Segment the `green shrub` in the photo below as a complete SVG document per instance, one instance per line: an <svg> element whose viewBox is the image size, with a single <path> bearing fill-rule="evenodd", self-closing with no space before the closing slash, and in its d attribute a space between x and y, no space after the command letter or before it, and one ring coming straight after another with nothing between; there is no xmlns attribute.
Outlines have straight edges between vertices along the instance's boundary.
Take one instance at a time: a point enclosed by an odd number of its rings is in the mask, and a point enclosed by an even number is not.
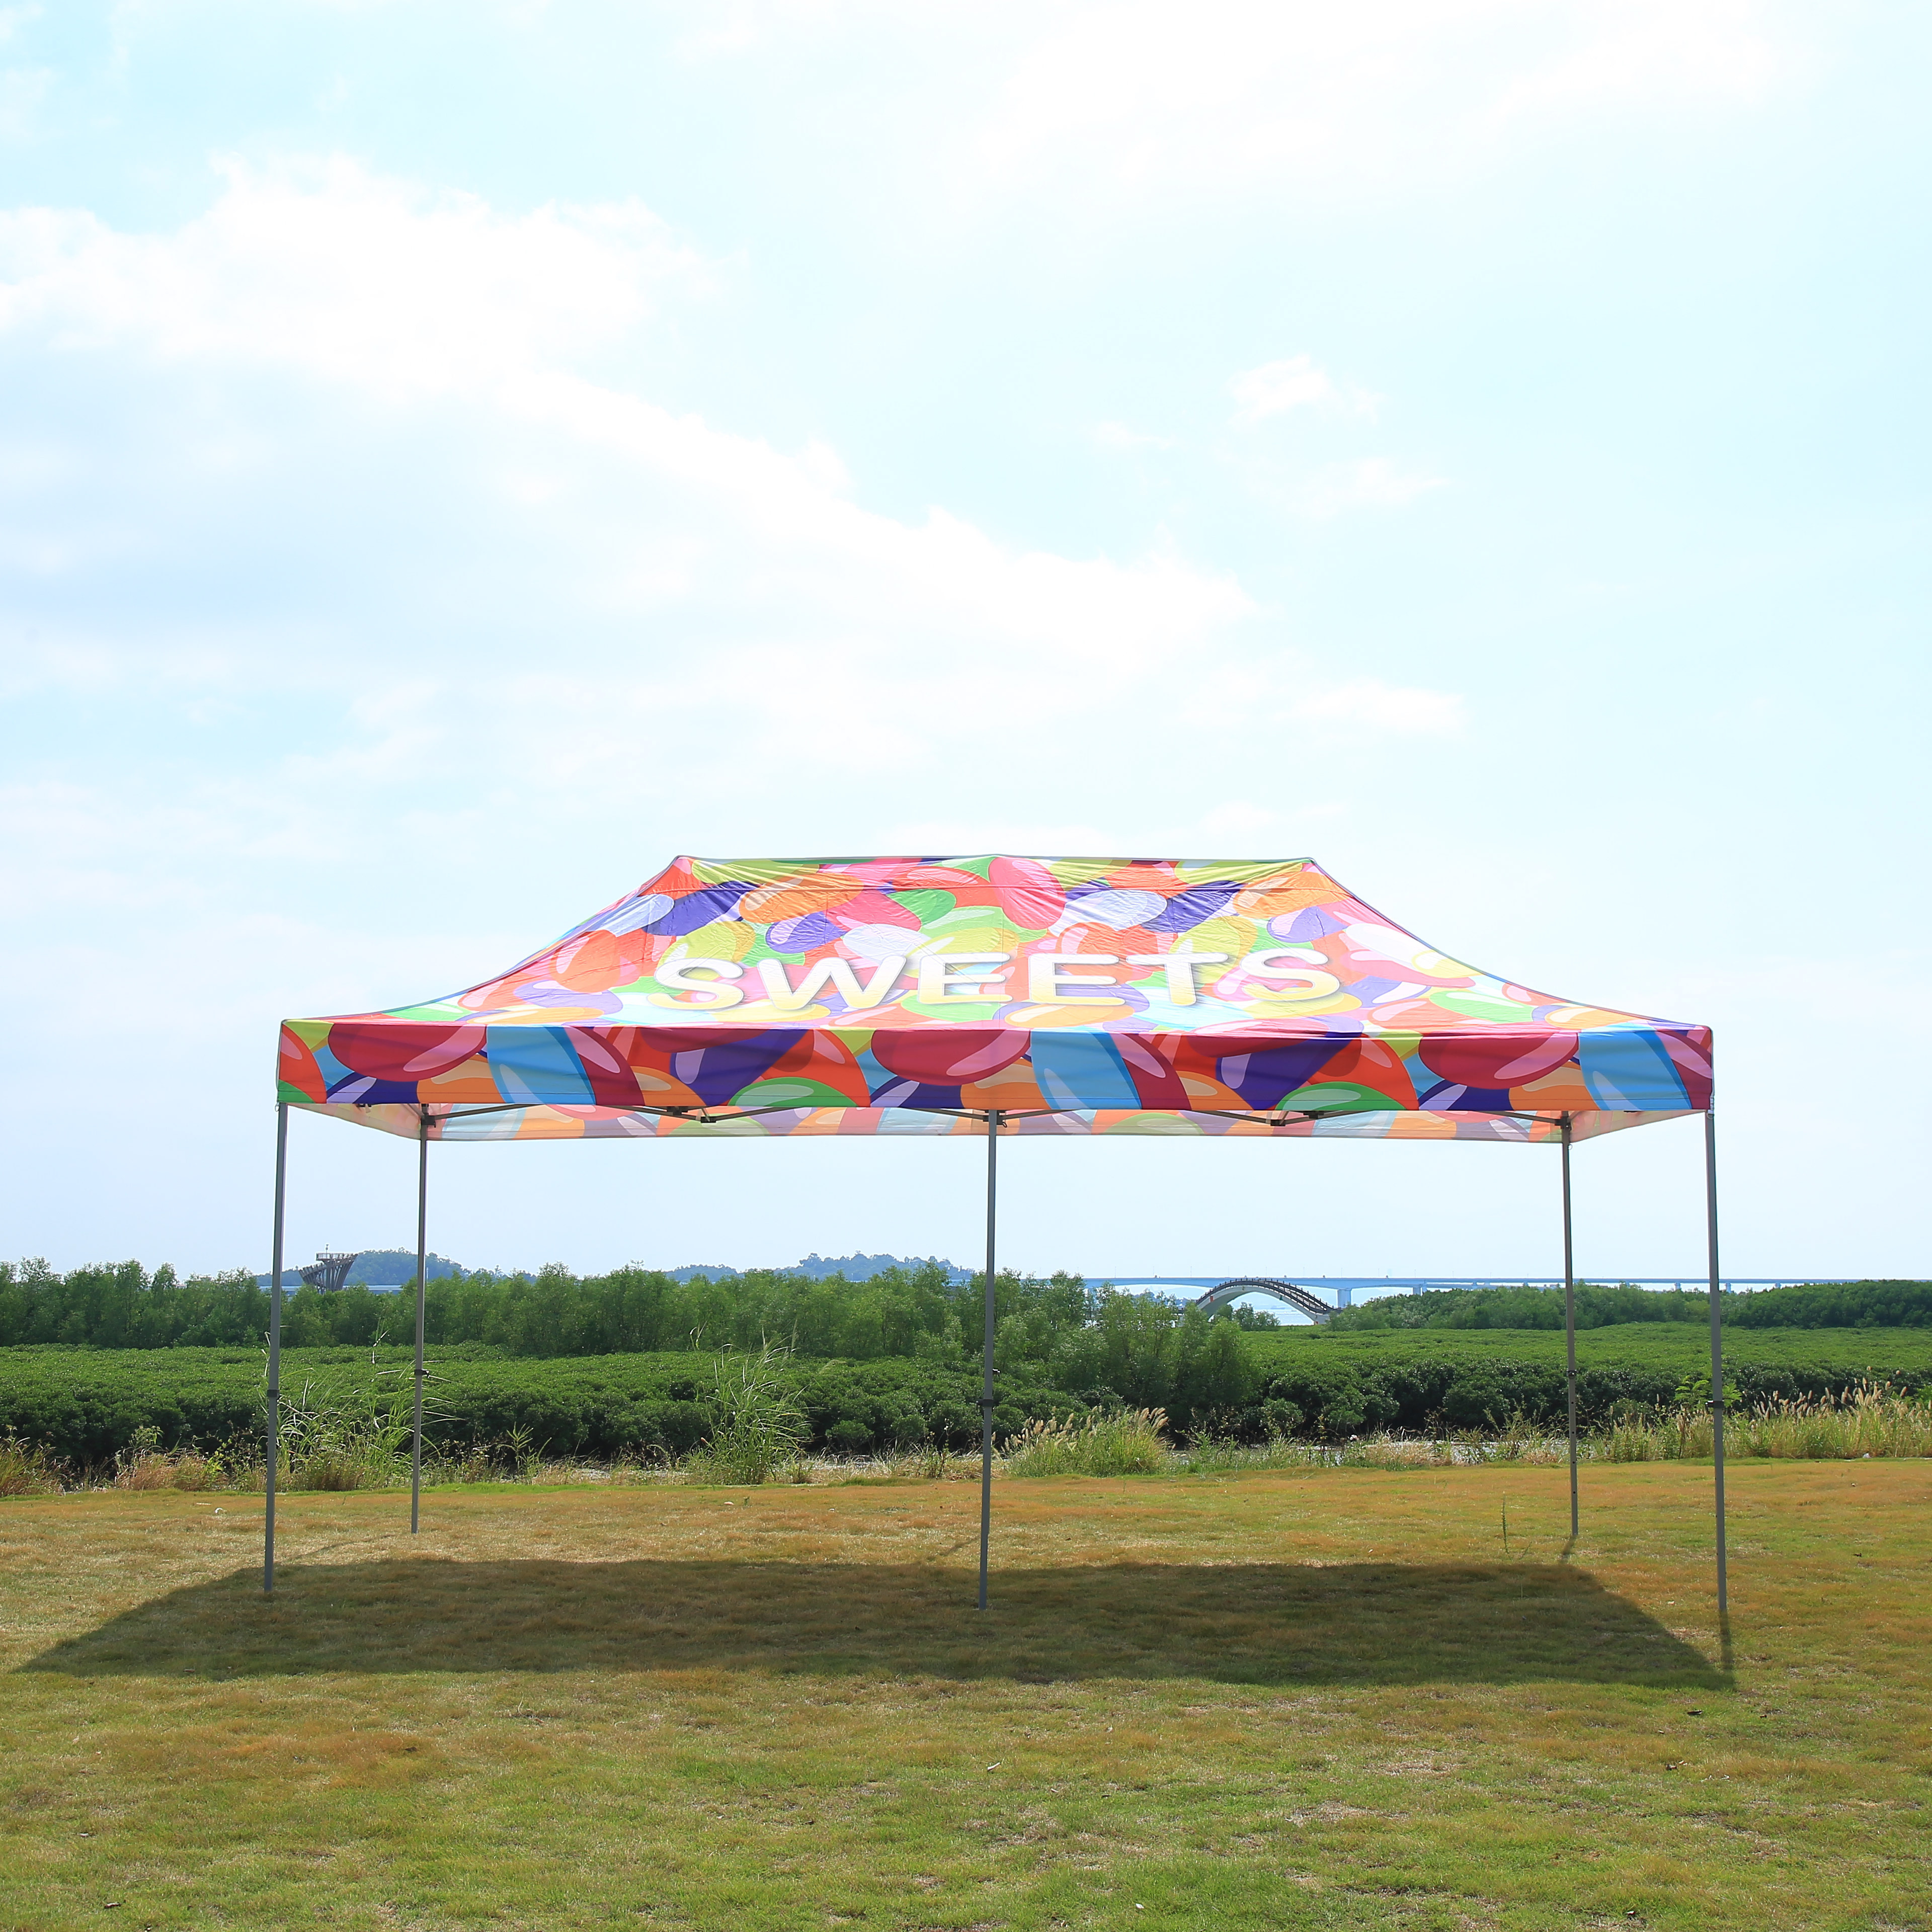
<svg viewBox="0 0 1932 1932"><path fill-rule="evenodd" d="M1257 1413L1261 1431L1270 1441L1291 1439L1305 1420L1301 1409L1294 1402L1276 1397L1261 1402Z"/></svg>
<svg viewBox="0 0 1932 1932"><path fill-rule="evenodd" d="M1932 1282L1868 1280L1824 1284L1797 1284L1754 1293L1724 1292L1720 1297L1721 1320L1738 1328L1810 1328L1932 1327ZM1333 1332L1400 1330L1563 1330L1565 1300L1561 1288L1513 1286L1486 1288L1445 1288L1414 1294L1386 1294L1336 1312L1328 1324ZM1577 1282L1574 1288L1575 1322L1580 1332L1616 1325L1672 1324L1701 1328L1709 1323L1709 1297L1706 1287L1663 1292L1634 1286Z"/></svg>
<svg viewBox="0 0 1932 1932"><path fill-rule="evenodd" d="M1752 1294L1725 1297L1724 1322L1742 1328L1924 1328L1932 1325L1932 1282L1866 1280L1838 1283L1795 1285Z"/></svg>
<svg viewBox="0 0 1932 1932"><path fill-rule="evenodd" d="M1239 1405L1208 1405L1184 1422L1169 1408L1177 1434L1259 1444L1281 1436L1336 1443L1392 1431L1415 1438L1496 1428L1514 1414L1558 1432L1566 1414L1562 1332L1328 1332L1304 1328L1240 1334L1222 1324L1246 1355L1250 1392ZM506 1468L500 1448L520 1430L542 1456L661 1465L688 1457L709 1433L708 1392L719 1359L681 1352L552 1359L485 1357L433 1348L424 1449L431 1466L456 1465L477 1450ZM0 1348L0 1427L76 1471L109 1471L145 1428L166 1456L223 1455L238 1469L261 1464L262 1352L257 1348L100 1350L58 1346ZM801 1448L826 1448L840 1424L862 1423L874 1454L896 1454L924 1442L961 1454L978 1450L978 1364L898 1358L817 1361L792 1356L782 1372L808 1427ZM1932 1384L1932 1330L1902 1327L1838 1331L1736 1330L1728 1340L1726 1388L1735 1414L1777 1402L1838 1402L1867 1381L1904 1393ZM1604 1329L1586 1338L1578 1384L1580 1420L1586 1432L1606 1430L1618 1418L1670 1411L1681 1384L1708 1371L1706 1336L1685 1324L1651 1324ZM1000 1372L994 1432L1002 1444L1033 1420L1087 1417L1165 1403L1124 1400L1117 1383L1066 1364L1016 1360ZM388 1347L284 1351L284 1388L368 1382L379 1371L406 1390L410 1351ZM1142 1342L1174 1331L1156 1323L1121 1330Z"/></svg>

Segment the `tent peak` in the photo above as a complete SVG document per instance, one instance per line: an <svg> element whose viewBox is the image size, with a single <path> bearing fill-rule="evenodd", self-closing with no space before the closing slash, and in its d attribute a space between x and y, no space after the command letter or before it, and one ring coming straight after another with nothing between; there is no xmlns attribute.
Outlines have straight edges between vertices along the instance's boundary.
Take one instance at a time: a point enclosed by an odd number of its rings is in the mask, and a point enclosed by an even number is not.
<svg viewBox="0 0 1932 1932"><path fill-rule="evenodd" d="M1204 858L1176 858L1171 856L1022 854L990 848L966 856L980 860L997 856L1043 864L1107 866L1172 866L1194 869L1208 865L1249 869L1259 867L1269 870L1316 863L1311 856L1262 860L1219 856ZM671 866L702 865L715 867L743 864L830 868L892 862L884 854L855 854L730 859L704 858L683 854L672 860ZM958 863L960 855L939 856L902 854L898 862L922 864Z"/></svg>

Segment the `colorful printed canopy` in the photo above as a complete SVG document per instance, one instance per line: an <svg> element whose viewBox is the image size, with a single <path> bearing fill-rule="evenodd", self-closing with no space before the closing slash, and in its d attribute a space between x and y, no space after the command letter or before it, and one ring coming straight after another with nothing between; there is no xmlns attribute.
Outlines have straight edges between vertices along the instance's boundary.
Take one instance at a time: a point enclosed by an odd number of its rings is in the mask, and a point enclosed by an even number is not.
<svg viewBox="0 0 1932 1932"><path fill-rule="evenodd" d="M414 1138L426 1109L435 1139L984 1133L972 1111L1011 1110L1006 1131L1547 1141L1567 1114L1576 1138L1711 1107L1710 1030L1564 1000L1480 971L1436 951L1348 892L1310 860L1268 862L997 856L674 861L665 871L509 970L448 998L386 1011L284 1022L280 1040L280 1100Z"/></svg>

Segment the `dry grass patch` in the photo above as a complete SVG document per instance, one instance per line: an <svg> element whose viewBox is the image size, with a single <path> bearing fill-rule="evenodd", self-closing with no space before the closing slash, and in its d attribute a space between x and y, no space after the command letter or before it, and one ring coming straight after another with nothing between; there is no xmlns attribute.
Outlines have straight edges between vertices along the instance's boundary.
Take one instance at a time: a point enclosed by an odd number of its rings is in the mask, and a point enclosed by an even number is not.
<svg viewBox="0 0 1932 1932"><path fill-rule="evenodd" d="M9 1749L0 1767L0 1924L363 1927L1862 1927L1928 1921L1925 1557L1932 1471L1877 1462L1754 1464L1736 1473L1734 1655L1712 1613L1706 1469L1668 1463L1591 1471L1586 1540L1565 1556L1566 1482L1538 1468L1285 1472L1218 1478L1039 1480L1001 1487L992 1612L971 1610L976 1496L951 1482L738 1491L613 1486L438 1491L412 1545L404 1500L377 1492L290 1498L277 1598L259 1594L259 1502L172 1490L16 1498L0 1506L0 1590Z"/></svg>

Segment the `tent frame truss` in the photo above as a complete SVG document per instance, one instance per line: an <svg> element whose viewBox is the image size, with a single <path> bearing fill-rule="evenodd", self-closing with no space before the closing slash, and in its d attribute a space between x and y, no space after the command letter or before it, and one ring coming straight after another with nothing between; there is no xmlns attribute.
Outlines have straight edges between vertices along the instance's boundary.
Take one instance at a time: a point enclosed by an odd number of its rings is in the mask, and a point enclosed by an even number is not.
<svg viewBox="0 0 1932 1932"><path fill-rule="evenodd" d="M1001 1128L1009 1122L1075 1111L1078 1108L979 1109L927 1107L908 1109L984 1122L986 1130L986 1252L984 1276L981 1427L981 1502L977 1608L988 1610L996 1377L997 1155ZM1724 1474L1724 1394L1714 1112L1706 1109L1704 1124L1717 1599L1720 1622L1729 1618ZM274 1592L279 1448L279 1408L289 1102L278 1102L266 1431L267 1459L263 1568L264 1594ZM1567 1429L1571 1549L1580 1534L1572 1175L1573 1116L1567 1112L1559 1117L1566 1358ZM432 1113L424 1106L418 1110L418 1262L416 1288L410 1530L419 1534L426 1312L428 1151ZM776 1106L718 1114L703 1107L638 1107L626 1113L692 1120L708 1126L791 1108ZM1324 1118L1322 1113L1280 1111L1236 1116L1232 1110L1177 1108L1171 1111L1263 1120L1273 1126ZM520 1110L532 1102L507 1102L497 1106L453 1109L437 1118L454 1120ZM1510 1112L1497 1117L1550 1124L1548 1116Z"/></svg>

